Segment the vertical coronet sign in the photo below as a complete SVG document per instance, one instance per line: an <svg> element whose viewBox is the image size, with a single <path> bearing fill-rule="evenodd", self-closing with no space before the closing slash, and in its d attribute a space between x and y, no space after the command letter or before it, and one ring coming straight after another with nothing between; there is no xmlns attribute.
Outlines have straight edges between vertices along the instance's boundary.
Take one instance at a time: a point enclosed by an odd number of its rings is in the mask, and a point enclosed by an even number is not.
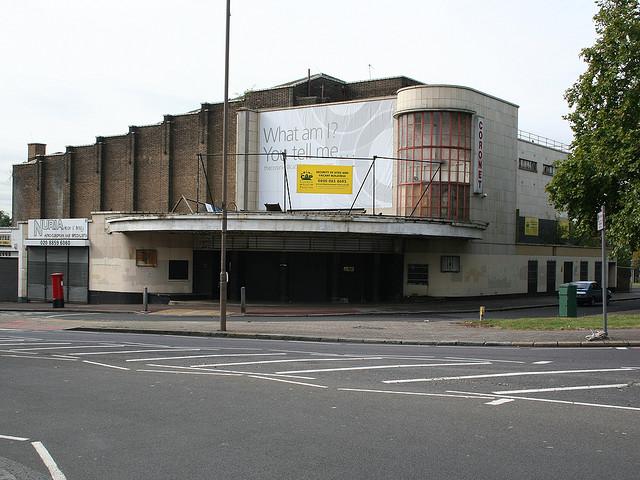
<svg viewBox="0 0 640 480"><path fill-rule="evenodd" d="M483 166L484 162L485 124L485 119L478 115L474 115L473 126L474 124L473 132L474 136L473 149L473 193L478 194L483 194L484 170Z"/></svg>

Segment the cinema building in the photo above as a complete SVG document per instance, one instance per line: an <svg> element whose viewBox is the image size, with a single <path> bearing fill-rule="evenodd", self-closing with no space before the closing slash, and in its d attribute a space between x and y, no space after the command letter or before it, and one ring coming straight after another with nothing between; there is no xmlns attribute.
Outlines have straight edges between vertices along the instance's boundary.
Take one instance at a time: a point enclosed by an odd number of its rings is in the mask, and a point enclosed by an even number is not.
<svg viewBox="0 0 640 480"><path fill-rule="evenodd" d="M231 102L230 122L228 253L229 299L237 300L244 285L249 301L306 302L388 302L410 297L452 297L554 292L562 282L600 277L599 249L572 245L567 220L550 206L544 188L554 174L554 162L567 157L566 145L518 131L518 105L464 86L428 85L403 77L348 83L321 73L266 90L252 91ZM13 166L13 215L20 232L18 296L26 300L50 299L49 274L63 271L68 302L139 302L144 288L162 298L218 298L221 216L222 104L203 104L198 110L180 115L167 115L159 125L131 126L125 135L97 138L93 145L67 147L66 152L47 154L43 144L29 144L28 161ZM613 288L617 279L615 262L607 266Z"/></svg>

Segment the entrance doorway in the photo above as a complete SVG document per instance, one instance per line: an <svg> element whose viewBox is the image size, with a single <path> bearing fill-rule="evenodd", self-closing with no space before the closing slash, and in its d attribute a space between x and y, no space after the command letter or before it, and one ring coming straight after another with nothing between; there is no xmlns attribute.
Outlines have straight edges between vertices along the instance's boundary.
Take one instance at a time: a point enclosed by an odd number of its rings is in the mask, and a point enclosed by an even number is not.
<svg viewBox="0 0 640 480"><path fill-rule="evenodd" d="M202 298L212 299L219 298L219 282L220 260L220 252L209 250L193 250L193 294Z"/></svg>

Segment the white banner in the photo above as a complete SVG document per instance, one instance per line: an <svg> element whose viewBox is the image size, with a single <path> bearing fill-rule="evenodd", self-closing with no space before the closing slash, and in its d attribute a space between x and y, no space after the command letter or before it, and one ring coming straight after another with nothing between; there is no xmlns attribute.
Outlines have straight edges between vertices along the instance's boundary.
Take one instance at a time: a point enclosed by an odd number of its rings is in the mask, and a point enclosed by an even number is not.
<svg viewBox="0 0 640 480"><path fill-rule="evenodd" d="M483 194L484 172L484 160L485 122L483 117L475 115L474 118L474 127L473 160L473 193Z"/></svg>
<svg viewBox="0 0 640 480"><path fill-rule="evenodd" d="M34 219L28 221L28 238L34 240L71 239L88 239L88 219Z"/></svg>
<svg viewBox="0 0 640 480"><path fill-rule="evenodd" d="M393 114L395 107L395 99L307 107L259 113L259 152L258 203L260 209L264 209L264 203L284 205L283 157L281 153L286 150L287 160L287 173L290 196L292 209L333 209L350 207L372 163L370 159L374 156L393 157ZM353 166L352 193L325 193L321 195L307 192L298 192L298 164L307 165ZM372 168L354 207L365 208L368 212L372 211L375 191L375 208L388 208L392 206L392 185L394 161L377 158L375 162L375 189L373 181L374 173ZM364 160L352 159L353 157L368 158Z"/></svg>

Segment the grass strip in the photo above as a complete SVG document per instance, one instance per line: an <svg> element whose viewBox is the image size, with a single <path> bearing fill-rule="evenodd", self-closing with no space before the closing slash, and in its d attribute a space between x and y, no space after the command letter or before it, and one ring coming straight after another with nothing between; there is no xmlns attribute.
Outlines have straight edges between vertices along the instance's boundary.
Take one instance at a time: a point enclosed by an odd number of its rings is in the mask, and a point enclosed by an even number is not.
<svg viewBox="0 0 640 480"><path fill-rule="evenodd" d="M473 321L465 322L465 325L479 327L489 327L512 330L594 330L603 328L602 315L595 315L576 318L555 317L537 318L528 318L485 320L480 323L479 321ZM635 313L631 314L608 314L608 328L613 329L640 328L640 314Z"/></svg>

